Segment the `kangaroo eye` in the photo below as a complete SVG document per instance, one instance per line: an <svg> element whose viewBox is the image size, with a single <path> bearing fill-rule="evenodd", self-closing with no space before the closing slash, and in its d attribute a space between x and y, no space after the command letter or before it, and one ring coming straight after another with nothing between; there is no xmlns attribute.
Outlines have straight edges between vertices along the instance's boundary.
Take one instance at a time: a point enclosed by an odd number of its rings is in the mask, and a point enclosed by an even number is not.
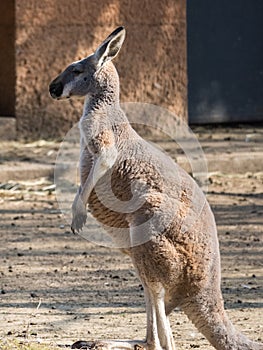
<svg viewBox="0 0 263 350"><path fill-rule="evenodd" d="M82 73L84 71L79 67L74 67L72 71L73 73L77 75Z"/></svg>
<svg viewBox="0 0 263 350"><path fill-rule="evenodd" d="M75 70L74 68L73 73L77 75L82 73L80 72L82 71L80 71L76 69Z"/></svg>

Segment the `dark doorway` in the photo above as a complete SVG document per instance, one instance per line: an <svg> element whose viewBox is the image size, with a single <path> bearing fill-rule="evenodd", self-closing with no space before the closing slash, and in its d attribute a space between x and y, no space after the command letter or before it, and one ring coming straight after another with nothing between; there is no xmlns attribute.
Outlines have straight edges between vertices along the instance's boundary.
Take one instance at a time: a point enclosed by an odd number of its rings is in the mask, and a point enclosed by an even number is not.
<svg viewBox="0 0 263 350"><path fill-rule="evenodd" d="M0 116L9 116L14 117L15 115L15 49L15 0L1 0L0 3Z"/></svg>
<svg viewBox="0 0 263 350"><path fill-rule="evenodd" d="M187 21L188 31L187 35L188 49L188 97L189 123L196 123L237 122L263 121L263 0L187 0Z"/></svg>

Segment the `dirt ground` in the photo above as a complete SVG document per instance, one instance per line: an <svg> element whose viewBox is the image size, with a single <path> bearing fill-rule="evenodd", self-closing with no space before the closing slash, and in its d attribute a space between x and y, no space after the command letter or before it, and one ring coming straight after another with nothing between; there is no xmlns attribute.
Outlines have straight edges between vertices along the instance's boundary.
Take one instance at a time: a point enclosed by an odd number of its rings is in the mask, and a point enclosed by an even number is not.
<svg viewBox="0 0 263 350"><path fill-rule="evenodd" d="M140 339L145 337L145 311L142 287L128 258L116 250L98 246L70 232L69 227L59 209L57 203L52 178L38 178L33 180L19 181L4 181L0 186L0 211L1 215L0 240L0 349L14 349L16 344L38 343L48 345L49 348L66 346L80 339L90 340L99 339ZM253 160L253 154L262 151L262 143L245 141L246 134L256 132L262 133L263 127L249 130L241 127L237 130L198 128L194 130L198 136L213 170L209 177L208 199L216 216L222 261L222 289L227 311L235 325L251 338L263 341L263 292L263 236L263 171L259 161L249 167L244 160L240 169L232 167L231 156L242 158L242 154L252 154L248 161ZM46 142L30 144L10 143L1 144L3 165L9 162L38 162L54 164L59 142ZM196 348L203 350L213 349L206 340L195 328L180 310L175 310L171 316L171 325L178 350ZM159 143L174 157L176 148L169 143ZM227 165L218 161L223 154L231 158ZM94 227L94 231L99 231L99 227Z"/></svg>

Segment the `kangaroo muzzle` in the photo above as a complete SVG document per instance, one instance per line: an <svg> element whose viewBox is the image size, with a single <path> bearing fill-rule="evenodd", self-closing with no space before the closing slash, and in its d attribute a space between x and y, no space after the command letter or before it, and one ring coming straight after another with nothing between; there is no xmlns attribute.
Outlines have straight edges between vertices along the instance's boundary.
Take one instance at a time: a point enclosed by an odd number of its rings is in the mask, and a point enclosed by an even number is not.
<svg viewBox="0 0 263 350"><path fill-rule="evenodd" d="M60 97L62 95L63 89L63 84L60 82L52 82L49 87L49 91L52 98L56 99Z"/></svg>

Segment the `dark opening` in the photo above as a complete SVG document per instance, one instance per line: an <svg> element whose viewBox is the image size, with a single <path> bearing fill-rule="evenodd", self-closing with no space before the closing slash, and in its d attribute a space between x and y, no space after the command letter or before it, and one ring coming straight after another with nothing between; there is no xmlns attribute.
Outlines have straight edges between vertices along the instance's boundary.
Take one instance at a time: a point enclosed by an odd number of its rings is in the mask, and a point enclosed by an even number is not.
<svg viewBox="0 0 263 350"><path fill-rule="evenodd" d="M15 58L15 0L1 0L0 3L0 116L9 116L14 117L15 115Z"/></svg>
<svg viewBox="0 0 263 350"><path fill-rule="evenodd" d="M188 62L188 95L189 123L238 122L263 121L263 0L187 0L187 22Z"/></svg>

